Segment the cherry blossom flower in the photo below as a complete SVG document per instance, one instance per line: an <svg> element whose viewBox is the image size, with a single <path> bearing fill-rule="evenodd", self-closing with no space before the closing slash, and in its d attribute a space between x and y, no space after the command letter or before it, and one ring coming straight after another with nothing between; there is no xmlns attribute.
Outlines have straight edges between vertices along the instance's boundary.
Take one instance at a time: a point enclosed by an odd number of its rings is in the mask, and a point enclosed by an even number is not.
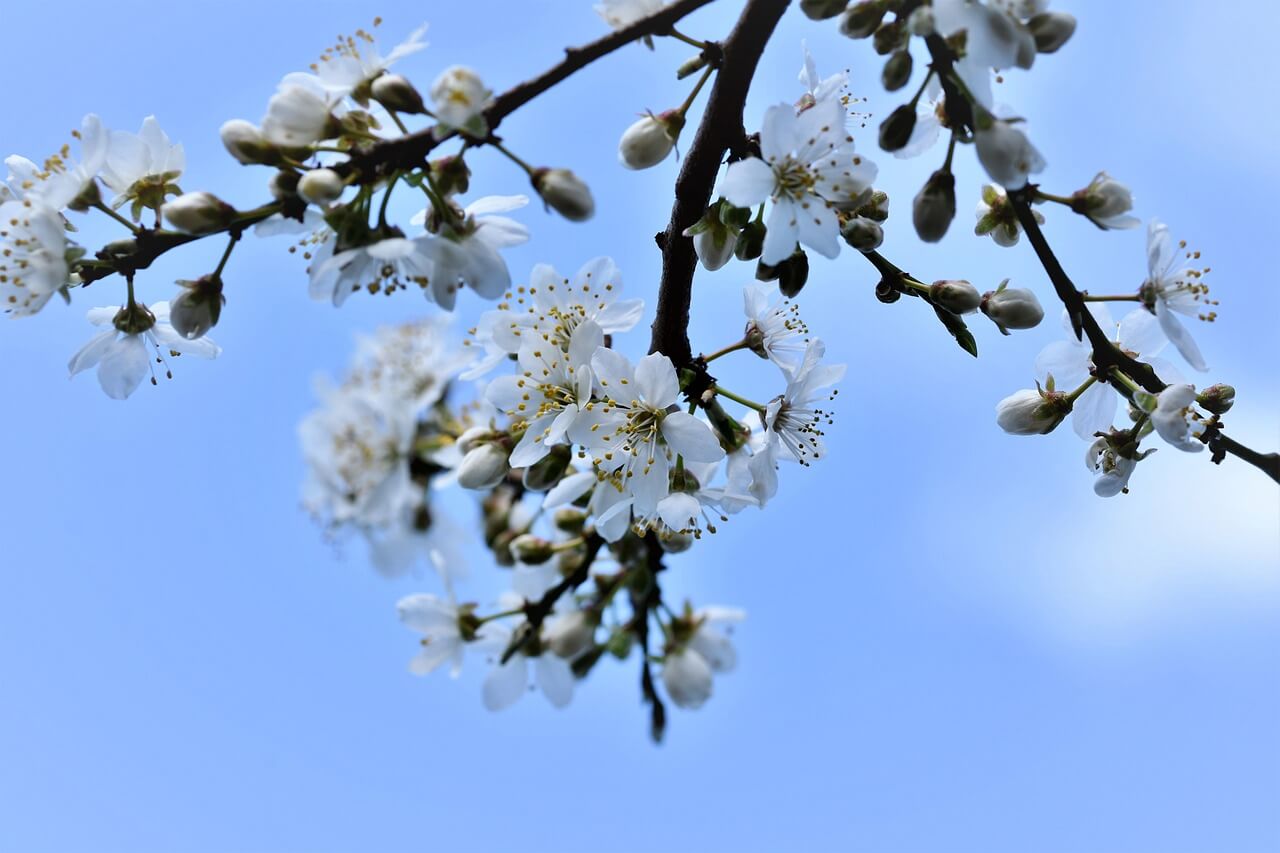
<svg viewBox="0 0 1280 853"><path fill-rule="evenodd" d="M337 44L324 53L318 63L312 66L314 74L295 73L285 76L284 83L298 83L310 89L323 91L331 104L349 95L362 104L367 104L368 90L371 83L399 60L425 49L428 45L423 39L428 25L424 23L385 56L380 52L374 35L362 29L356 31L354 35L340 38Z"/></svg>
<svg viewBox="0 0 1280 853"><path fill-rule="evenodd" d="M162 205L167 195L178 194L176 183L185 168L185 153L181 143L172 144L153 114L145 119L138 134L119 131L112 131L103 176L104 183L117 193L112 205L118 207L129 201L135 201L133 211L135 220L143 205L154 209Z"/></svg>
<svg viewBox="0 0 1280 853"><path fill-rule="evenodd" d="M1106 437L1098 437L1086 450L1085 465L1095 475L1094 490L1099 497L1109 497L1128 492L1128 482L1137 464L1137 460L1123 456L1109 443Z"/></svg>
<svg viewBox="0 0 1280 853"><path fill-rule="evenodd" d="M763 417L770 439L769 452L777 453L780 445L781 456L806 466L826 454L822 426L831 423L831 413L814 405L824 399L830 399L833 395L824 390L838 382L846 373L846 364L828 365L820 364L825 352L825 345L820 339L813 339L807 345L800 365L790 374L786 390L767 404Z"/></svg>
<svg viewBox="0 0 1280 853"><path fill-rule="evenodd" d="M678 454L694 462L713 462L723 458L724 452L708 424L682 411L668 412L668 407L678 402L679 384L671 360L658 352L641 359L634 368L623 355L601 346L591 358L592 370L606 398L585 406L569 430L569 438L585 447L597 467L634 501L634 510L641 515L652 513L669 492L669 472Z"/></svg>
<svg viewBox="0 0 1280 853"><path fill-rule="evenodd" d="M0 306L13 317L36 314L57 291L68 284L69 269L66 257L67 243L63 220L57 209L46 205L37 199L24 198L0 203Z"/></svg>
<svg viewBox="0 0 1280 853"><path fill-rule="evenodd" d="M605 0L594 5L594 9L613 30L621 30L635 23L660 11L666 4L666 0Z"/></svg>
<svg viewBox="0 0 1280 853"><path fill-rule="evenodd" d="M672 701L678 706L693 709L701 707L712 694L714 672L730 672L736 665L736 652L729 637L717 628L743 621L746 613L740 609L715 606L708 606L691 615L696 627L687 642L668 652L664 658L661 676L665 688Z"/></svg>
<svg viewBox="0 0 1280 853"><path fill-rule="evenodd" d="M314 255L309 266L309 292L312 299L329 301L340 307L351 293L364 289L372 293L383 292L391 293L415 283L426 292L428 287L446 289L435 282L436 239L427 235L413 239L397 236L391 236L366 245L334 253L336 241L332 236Z"/></svg>
<svg viewBox="0 0 1280 853"><path fill-rule="evenodd" d="M496 659L482 686L483 703L489 711L499 711L511 706L528 692L530 661L532 661L535 682L548 701L557 709L569 705L573 695L575 680L569 661L549 651L532 656L521 650L513 654L505 664ZM488 629L488 644L495 652L495 658L509 641L509 630L497 624Z"/></svg>
<svg viewBox="0 0 1280 853"><path fill-rule="evenodd" d="M1116 324L1104 303L1091 302L1086 304L1099 325L1122 350L1141 357L1168 381L1179 376L1173 366L1157 357L1167 343L1151 314L1141 307L1129 312ZM1068 339L1051 343L1042 349L1035 362L1036 376L1042 382L1047 382L1051 375L1059 389L1072 389L1090 378L1092 367L1092 349L1088 344L1076 339L1064 311L1064 324L1068 333ZM1118 404L1118 396L1112 388L1100 382L1094 382L1075 399L1071 415L1073 431L1084 440L1093 440L1095 433L1108 429L1112 425Z"/></svg>
<svg viewBox="0 0 1280 853"><path fill-rule="evenodd" d="M844 108L837 100L825 100L797 115L791 104L775 105L766 112L760 142L763 159L749 158L730 164L721 182L720 194L737 207L751 208L769 199L772 203L761 259L764 264L777 264L793 254L797 241L832 259L840 252L839 226L834 207L853 207L868 195L877 172L875 164L855 152L852 138L846 133Z"/></svg>
<svg viewBox="0 0 1280 853"><path fill-rule="evenodd" d="M772 361L785 372L793 371L799 364L808 344L808 328L800 317L798 306L789 300L783 299L776 285L760 282L752 282L744 287L744 311L748 319L745 337L754 352Z"/></svg>
<svg viewBox="0 0 1280 853"><path fill-rule="evenodd" d="M1075 193L1073 199L1079 206L1079 210L1097 226L1104 229L1127 229L1135 227L1140 224L1140 219L1127 213L1133 208L1133 197L1129 188L1102 171L1097 174L1086 188Z"/></svg>
<svg viewBox="0 0 1280 853"><path fill-rule="evenodd" d="M1043 171L1046 162L1024 133L1010 122L988 117L986 123L979 119L975 135L975 145L979 160L993 181L1009 190L1017 190L1026 185L1029 175Z"/></svg>
<svg viewBox="0 0 1280 853"><path fill-rule="evenodd" d="M441 73L433 83L430 92L435 107L434 111L438 122L437 137L449 130L458 129L474 136L484 136L488 129L482 113L492 102L492 91L486 88L475 72L463 66L452 66Z"/></svg>
<svg viewBox="0 0 1280 853"><path fill-rule="evenodd" d="M1158 220L1149 222L1147 250L1148 256L1148 277L1140 289L1140 294L1148 308L1155 316L1163 333L1192 367L1199 371L1207 371L1208 367L1193 338L1175 315L1179 313L1209 321L1217 315L1207 307L1218 303L1208 298L1209 287L1203 280L1207 269L1198 269L1181 265L1182 261L1199 259L1199 252L1187 251L1185 241L1175 246L1166 224ZM1179 253L1185 256L1180 260Z"/></svg>
<svg viewBox="0 0 1280 853"><path fill-rule="evenodd" d="M8 183L14 197L30 199L56 211L72 207L80 211L99 198L95 182L107 161L109 149L109 134L96 114L88 114L82 121L80 130L74 134L80 141L81 157L79 161L71 160L66 148L46 160L42 167L25 158L15 155L7 158L5 162L9 169Z"/></svg>
<svg viewBox="0 0 1280 853"><path fill-rule="evenodd" d="M150 309L140 303L124 307L104 307L91 309L86 316L93 325L111 327L94 337L72 357L68 367L71 376L96 366L98 379L103 391L113 399L126 399L138 386L152 368L152 349L158 362L164 360L162 351L174 356L185 354L208 359L217 358L222 348L206 337L190 340L181 336L169 323L169 302L157 302Z"/></svg>
<svg viewBox="0 0 1280 853"><path fill-rule="evenodd" d="M1150 413L1151 422L1157 432L1165 441L1183 451L1198 452L1204 450L1204 444L1195 438L1204 431L1205 425L1203 420L1195 410L1196 395L1195 388L1188 384L1171 384L1157 395L1155 408Z"/></svg>
<svg viewBox="0 0 1280 853"><path fill-rule="evenodd" d="M500 214L521 208L528 204L529 198L523 195L508 196L488 196L478 199L463 209L460 221L444 226L439 236L424 246L434 265L428 297L446 310L452 310L456 302L456 292L465 284L485 299L496 299L511 286L511 275L500 250L527 242L530 233L524 225ZM412 224L425 224L428 214L424 209L411 220Z"/></svg>

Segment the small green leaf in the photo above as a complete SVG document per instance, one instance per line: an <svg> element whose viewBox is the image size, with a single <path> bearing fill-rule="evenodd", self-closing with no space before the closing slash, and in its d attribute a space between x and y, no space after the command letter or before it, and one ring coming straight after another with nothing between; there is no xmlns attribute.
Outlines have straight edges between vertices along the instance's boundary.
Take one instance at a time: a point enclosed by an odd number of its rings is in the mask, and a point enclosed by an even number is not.
<svg viewBox="0 0 1280 853"><path fill-rule="evenodd" d="M933 306L939 319L955 339L961 348L976 358L978 354L977 344L975 339L962 318L957 315L938 306Z"/></svg>

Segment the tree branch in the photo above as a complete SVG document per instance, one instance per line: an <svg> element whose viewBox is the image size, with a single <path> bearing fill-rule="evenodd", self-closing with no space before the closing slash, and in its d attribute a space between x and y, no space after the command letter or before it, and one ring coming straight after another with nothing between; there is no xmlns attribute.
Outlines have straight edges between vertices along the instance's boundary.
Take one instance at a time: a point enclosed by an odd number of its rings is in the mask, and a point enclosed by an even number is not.
<svg viewBox="0 0 1280 853"><path fill-rule="evenodd" d="M547 591L537 602L527 602L524 608L526 620L514 633L510 642L501 657L500 662L504 664L536 635L545 620L561 597L586 582L590 574L590 570L605 541L599 534L593 533L587 539L587 550L582 563L573 572Z"/></svg>
<svg viewBox="0 0 1280 853"><path fill-rule="evenodd" d="M693 360L687 332L693 279L697 261L692 239L682 233L701 218L705 212L725 153L743 139L743 108L760 56L790 0L748 0L733 31L723 43L723 60L704 113L677 180L671 218L666 230L656 237L663 253L663 269L649 351L664 353L679 367Z"/></svg>
<svg viewBox="0 0 1280 853"><path fill-rule="evenodd" d="M484 114L490 131L495 130L505 117L591 63L626 45L648 36L665 34L677 21L715 0L677 0L654 14L588 44L565 49L565 58L541 74L517 85L497 96ZM370 183L391 172L421 167L427 156L437 145L458 135L454 132L437 139L431 127L408 135L359 147L352 152L350 159L334 169L345 175L358 172L360 183Z"/></svg>

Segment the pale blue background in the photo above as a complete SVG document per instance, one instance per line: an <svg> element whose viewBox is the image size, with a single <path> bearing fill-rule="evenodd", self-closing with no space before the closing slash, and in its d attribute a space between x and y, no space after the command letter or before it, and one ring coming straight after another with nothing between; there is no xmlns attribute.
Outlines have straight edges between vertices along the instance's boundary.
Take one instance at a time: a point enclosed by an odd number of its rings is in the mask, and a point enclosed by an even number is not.
<svg viewBox="0 0 1280 853"><path fill-rule="evenodd" d="M415 638L393 616L400 595L437 588L433 579L380 580L355 544L337 554L299 509L295 423L312 406L311 375L343 366L355 332L426 311L416 296L353 299L341 310L307 301L301 263L279 244L252 243L233 259L218 363L178 361L175 380L118 405L88 375L68 383L64 363L91 333L82 310L120 299L113 280L31 319L4 323L0 341L3 569L0 573L0 848L6 851L757 850L1261 853L1280 849L1280 508L1275 486L1234 460L1220 468L1165 448L1139 468L1128 498L1094 499L1080 441L1067 431L1039 440L1005 437L991 423L994 401L1031 381L1031 360L1058 325L1003 339L978 317L979 361L963 356L918 303L878 304L869 266L850 254L816 269L801 302L812 327L850 367L826 463L785 473L781 497L762 517L745 516L672 566L672 596L743 606L752 614L737 636L742 663L700 713L674 713L666 745L649 744L631 667L604 664L561 713L534 694L499 716L480 708L476 660L458 683L406 673ZM1082 19L1072 44L1007 86L1050 164L1046 186L1068 193L1104 167L1136 188L1141 216L1159 215L1205 252L1222 305L1217 325L1195 329L1214 372L1242 391L1228 422L1241 439L1265 448L1280 445L1276 281L1275 12L1265 3L1061 2ZM499 90L555 61L561 48L604 32L586 2L343 3L69 3L5 6L3 152L48 153L89 110L128 130L152 110L191 156L185 188L212 188L245 207L261 200L266 173L235 167L215 135L227 117L258 119L279 75L304 66L334 37L382 13L389 41L429 18L431 48L403 66L425 88L440 67L465 61ZM650 236L665 224L676 162L639 175L614 164L615 139L637 112L676 105L685 90L670 74L684 46L625 49L503 124L509 140L529 160L574 166L596 189L600 215L582 227L526 209L536 239L509 255L517 277L541 259L569 272L593 253L613 254L632 292L652 297L660 263ZM1004 251L969 234L979 179L967 151L960 156L961 216L943 246L918 247L906 220L910 197L942 149L904 166L877 152L895 208L885 252L925 279L964 275L989 288L1006 275L1050 298L1029 246ZM879 116L895 103L876 94L879 65L869 52L792 11L763 62L749 125L774 101L794 98L803 37L825 71L846 65ZM1105 234L1052 209L1048 228L1078 283L1098 291L1134 289L1146 273L1142 233ZM716 349L740 329L739 292L747 267L697 279L695 348ZM166 298L172 280L208 270L218 246L175 253L142 279L146 299ZM476 157L479 191L520 191L520 173L491 156ZM725 0L685 25L695 35L722 36L738 4ZM766 367L746 358L735 386L758 397L775 393ZM490 567L477 564L473 596L490 596Z"/></svg>

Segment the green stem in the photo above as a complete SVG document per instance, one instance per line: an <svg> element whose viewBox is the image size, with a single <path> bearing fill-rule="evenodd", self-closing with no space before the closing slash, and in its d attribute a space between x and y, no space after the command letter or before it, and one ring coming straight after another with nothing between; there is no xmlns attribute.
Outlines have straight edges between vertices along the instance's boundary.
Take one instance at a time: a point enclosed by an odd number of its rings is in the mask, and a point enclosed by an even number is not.
<svg viewBox="0 0 1280 853"><path fill-rule="evenodd" d="M522 607L514 609L496 613L486 616L477 617L479 623L482 624L496 619L522 615L524 611Z"/></svg>
<svg viewBox="0 0 1280 853"><path fill-rule="evenodd" d="M747 348L749 344L745 338L737 342L725 347L709 355L703 356L703 361L708 363L732 352Z"/></svg>
<svg viewBox="0 0 1280 853"><path fill-rule="evenodd" d="M529 164L509 150L500 142L493 140L489 143L499 151L523 169L528 174L532 176L535 170Z"/></svg>
<svg viewBox="0 0 1280 853"><path fill-rule="evenodd" d="M1128 389L1131 394L1136 394L1144 390L1130 377L1122 371L1114 367L1111 372L1112 378L1121 385Z"/></svg>
<svg viewBox="0 0 1280 853"><path fill-rule="evenodd" d="M953 130L951 134L945 159L941 171L947 172L951 172L953 158L956 147L959 134L959 130Z"/></svg>
<svg viewBox="0 0 1280 853"><path fill-rule="evenodd" d="M731 392L716 384L713 389L716 394L753 409L762 413L766 411L766 406L755 402Z"/></svg>
<svg viewBox="0 0 1280 853"><path fill-rule="evenodd" d="M221 258L213 274L214 279L220 278L223 271L231 255L233 250L240 238L241 232L237 230L231 232L227 245Z"/></svg>
<svg viewBox="0 0 1280 853"><path fill-rule="evenodd" d="M387 225L387 221L386 217L389 201L392 195L392 191L400 179L401 173L397 171L392 174L384 194L379 211L379 227L384 229Z"/></svg>
<svg viewBox="0 0 1280 853"><path fill-rule="evenodd" d="M1091 295L1086 292L1081 294L1082 301L1087 302L1108 302L1131 301L1141 301L1141 297L1139 294L1115 295Z"/></svg>
<svg viewBox="0 0 1280 853"><path fill-rule="evenodd" d="M915 94L909 102L913 109L917 106L918 102L924 93L935 72L931 67L923 81Z"/></svg>
<svg viewBox="0 0 1280 853"><path fill-rule="evenodd" d="M1036 198L1057 203L1070 207L1074 206L1074 201L1070 197L1066 197L1045 192L1037 188L1036 191Z"/></svg>
<svg viewBox="0 0 1280 853"><path fill-rule="evenodd" d="M676 112L682 118L684 117L698 95L715 71L713 67L708 66L704 71L696 83L693 89L683 103Z"/></svg>
<svg viewBox="0 0 1280 853"><path fill-rule="evenodd" d="M1098 381L1096 377L1090 376L1077 388L1065 397L1066 401L1072 404L1089 388Z"/></svg>
<svg viewBox="0 0 1280 853"><path fill-rule="evenodd" d="M136 235L140 231L140 227L121 215L116 211L99 200L93 207L123 225Z"/></svg>
<svg viewBox="0 0 1280 853"><path fill-rule="evenodd" d="M699 40L684 34L672 26L666 34L671 37L697 48L705 50L707 46L707 42Z"/></svg>

